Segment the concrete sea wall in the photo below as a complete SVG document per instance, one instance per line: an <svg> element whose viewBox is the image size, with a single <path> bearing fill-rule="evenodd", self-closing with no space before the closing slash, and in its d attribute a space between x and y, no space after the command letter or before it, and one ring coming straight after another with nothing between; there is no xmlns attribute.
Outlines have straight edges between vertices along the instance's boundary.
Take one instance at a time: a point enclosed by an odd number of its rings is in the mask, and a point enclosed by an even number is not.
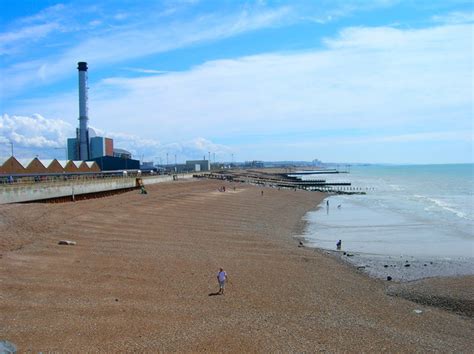
<svg viewBox="0 0 474 354"><path fill-rule="evenodd" d="M134 188L136 185L136 177L114 177L116 178L94 179L77 179L64 181L50 182L43 182L23 184L8 184L0 185L0 204L4 204L42 200L56 198L69 197L86 194L104 192L117 190ZM141 177L144 186L159 183L172 181L174 177L168 175L164 176L153 176ZM183 175L179 175L178 179L187 179L192 178L192 174L187 174Z"/></svg>

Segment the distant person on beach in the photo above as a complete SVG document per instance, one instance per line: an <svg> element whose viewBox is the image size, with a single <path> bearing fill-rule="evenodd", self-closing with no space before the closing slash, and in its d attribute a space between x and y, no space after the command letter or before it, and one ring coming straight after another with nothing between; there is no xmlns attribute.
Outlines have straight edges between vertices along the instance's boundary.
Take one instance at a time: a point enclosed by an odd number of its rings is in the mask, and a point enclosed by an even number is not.
<svg viewBox="0 0 474 354"><path fill-rule="evenodd" d="M338 241L336 244L337 250L341 250L342 242L343 241L339 240Z"/></svg>
<svg viewBox="0 0 474 354"><path fill-rule="evenodd" d="M264 193L262 189L261 193L262 197Z"/></svg>
<svg viewBox="0 0 474 354"><path fill-rule="evenodd" d="M336 207L339 209L341 209L341 204L340 204Z"/></svg>
<svg viewBox="0 0 474 354"><path fill-rule="evenodd" d="M217 278L219 285L219 290L218 294L222 295L224 294L225 284L227 282L228 278L227 273L222 269L224 268L220 268L220 270L218 273Z"/></svg>

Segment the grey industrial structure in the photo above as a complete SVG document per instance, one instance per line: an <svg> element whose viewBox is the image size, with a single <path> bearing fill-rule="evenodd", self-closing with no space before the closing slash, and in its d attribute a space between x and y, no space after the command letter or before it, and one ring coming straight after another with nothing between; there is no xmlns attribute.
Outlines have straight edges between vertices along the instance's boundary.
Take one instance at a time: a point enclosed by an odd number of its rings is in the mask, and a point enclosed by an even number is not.
<svg viewBox="0 0 474 354"><path fill-rule="evenodd" d="M85 161L88 160L97 162L102 170L139 169L139 161L131 159L131 153L123 149L114 148L113 139L105 137L97 136L93 129L88 129L88 88L87 84L88 78L88 67L86 62L79 62L77 67L78 71L79 85L79 128L76 129L76 137L67 139L68 159Z"/></svg>
<svg viewBox="0 0 474 354"><path fill-rule="evenodd" d="M193 171L209 171L210 169L210 161L208 160L190 160L186 161L186 169Z"/></svg>

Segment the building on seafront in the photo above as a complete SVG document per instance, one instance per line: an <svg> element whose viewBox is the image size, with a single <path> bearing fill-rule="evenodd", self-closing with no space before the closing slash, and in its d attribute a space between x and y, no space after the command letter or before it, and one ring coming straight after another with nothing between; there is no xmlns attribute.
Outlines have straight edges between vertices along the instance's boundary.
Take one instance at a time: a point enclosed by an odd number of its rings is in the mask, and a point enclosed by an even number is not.
<svg viewBox="0 0 474 354"><path fill-rule="evenodd" d="M13 156L5 159L0 159L0 175L45 175L69 173L83 173L100 172L101 170L98 164L94 161L87 161L47 159L31 158L33 159L17 159Z"/></svg>
<svg viewBox="0 0 474 354"><path fill-rule="evenodd" d="M210 171L210 161L208 160L189 160L187 161L186 162L186 168L191 171Z"/></svg>
<svg viewBox="0 0 474 354"><path fill-rule="evenodd" d="M76 130L76 137L67 139L67 145L68 159L74 161L94 161L102 171L110 170L133 169L139 169L139 160L132 160L132 154L124 149L115 148L113 139L105 137L98 136L94 130L88 127L89 116L88 115L88 66L86 62L78 62L79 96L79 126Z"/></svg>
<svg viewBox="0 0 474 354"><path fill-rule="evenodd" d="M116 148L114 149L113 150L113 157L115 157L125 159L130 159L132 158L132 154L128 151L124 149Z"/></svg>

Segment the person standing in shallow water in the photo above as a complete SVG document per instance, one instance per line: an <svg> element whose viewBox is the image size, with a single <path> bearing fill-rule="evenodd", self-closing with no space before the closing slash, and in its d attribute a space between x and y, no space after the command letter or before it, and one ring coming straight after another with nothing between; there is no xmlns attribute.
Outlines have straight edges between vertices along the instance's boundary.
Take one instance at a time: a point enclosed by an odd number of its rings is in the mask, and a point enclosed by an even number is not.
<svg viewBox="0 0 474 354"><path fill-rule="evenodd" d="M223 295L224 293L225 285L228 279L227 273L222 269L224 268L220 268L220 270L218 273L217 278L219 285L219 290L218 294Z"/></svg>

